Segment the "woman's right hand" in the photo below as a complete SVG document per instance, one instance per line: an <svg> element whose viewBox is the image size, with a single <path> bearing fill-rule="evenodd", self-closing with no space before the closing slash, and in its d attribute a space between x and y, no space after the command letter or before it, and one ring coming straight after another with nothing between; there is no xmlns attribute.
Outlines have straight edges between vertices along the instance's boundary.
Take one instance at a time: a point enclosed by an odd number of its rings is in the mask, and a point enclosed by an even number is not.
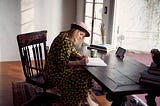
<svg viewBox="0 0 160 106"><path fill-rule="evenodd" d="M86 65L87 64L89 60L88 61L88 57L85 57L80 60L79 61L79 65Z"/></svg>
<svg viewBox="0 0 160 106"><path fill-rule="evenodd" d="M84 57L80 60L73 61L69 61L68 66L72 67L73 66L86 65L88 62L89 61L87 56L82 56Z"/></svg>

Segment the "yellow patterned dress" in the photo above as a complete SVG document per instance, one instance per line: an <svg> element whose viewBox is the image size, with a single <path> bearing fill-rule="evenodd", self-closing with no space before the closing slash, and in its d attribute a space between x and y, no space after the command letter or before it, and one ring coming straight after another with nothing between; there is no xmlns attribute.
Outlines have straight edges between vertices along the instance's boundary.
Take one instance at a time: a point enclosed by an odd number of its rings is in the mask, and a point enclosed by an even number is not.
<svg viewBox="0 0 160 106"><path fill-rule="evenodd" d="M67 65L70 60L74 60L78 51L75 48L73 44L67 37L68 34L65 32L61 33L60 33L54 40L50 48L47 59L45 67L46 75L47 73L48 83L51 84L56 85L59 90L60 88L61 94L61 95L66 105L67 106L77 106L80 102L86 98L87 94L87 93L92 86L92 79L90 75L84 70L76 70L79 68L75 67L70 67Z"/></svg>

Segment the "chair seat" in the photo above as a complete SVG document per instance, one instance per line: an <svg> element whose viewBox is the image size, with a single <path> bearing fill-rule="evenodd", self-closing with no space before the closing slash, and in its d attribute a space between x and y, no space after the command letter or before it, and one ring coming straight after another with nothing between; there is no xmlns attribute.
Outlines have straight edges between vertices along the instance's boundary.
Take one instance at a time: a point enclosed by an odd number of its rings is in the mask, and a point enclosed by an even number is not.
<svg viewBox="0 0 160 106"><path fill-rule="evenodd" d="M30 83L35 84L38 86L41 86L45 84L45 81L43 76L35 76L37 77L33 76L28 79L26 79L26 82Z"/></svg>

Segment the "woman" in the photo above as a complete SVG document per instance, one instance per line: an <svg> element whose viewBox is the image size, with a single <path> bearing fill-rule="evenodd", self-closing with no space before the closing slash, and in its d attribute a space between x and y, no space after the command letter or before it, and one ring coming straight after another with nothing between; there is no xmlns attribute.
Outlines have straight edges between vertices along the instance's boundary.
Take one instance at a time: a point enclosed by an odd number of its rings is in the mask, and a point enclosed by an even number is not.
<svg viewBox="0 0 160 106"><path fill-rule="evenodd" d="M83 40L85 37L89 37L90 35L85 24L82 22L76 22L78 23L71 24L71 28L69 31L61 32L54 40L50 48L47 59L45 67L46 73L48 79L48 83L52 85L52 84L57 86L61 93L61 95L64 101L66 106L76 106L83 100L87 97L87 94L89 90L92 86L92 80L89 74L81 67L79 66L85 65L88 61L88 60L87 56L84 56L79 53L75 48L75 45L79 44L79 41Z"/></svg>

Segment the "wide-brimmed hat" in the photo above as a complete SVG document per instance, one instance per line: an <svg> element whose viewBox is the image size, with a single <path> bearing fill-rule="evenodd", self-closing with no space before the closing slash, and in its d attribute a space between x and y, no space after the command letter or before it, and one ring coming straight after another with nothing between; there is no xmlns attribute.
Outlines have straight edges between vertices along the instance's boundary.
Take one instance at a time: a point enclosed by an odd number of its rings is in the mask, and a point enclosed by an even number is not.
<svg viewBox="0 0 160 106"><path fill-rule="evenodd" d="M87 26L86 27L85 23L81 22L75 22L71 24L71 29L78 29L85 32L86 33L86 37L89 37L90 36Z"/></svg>

